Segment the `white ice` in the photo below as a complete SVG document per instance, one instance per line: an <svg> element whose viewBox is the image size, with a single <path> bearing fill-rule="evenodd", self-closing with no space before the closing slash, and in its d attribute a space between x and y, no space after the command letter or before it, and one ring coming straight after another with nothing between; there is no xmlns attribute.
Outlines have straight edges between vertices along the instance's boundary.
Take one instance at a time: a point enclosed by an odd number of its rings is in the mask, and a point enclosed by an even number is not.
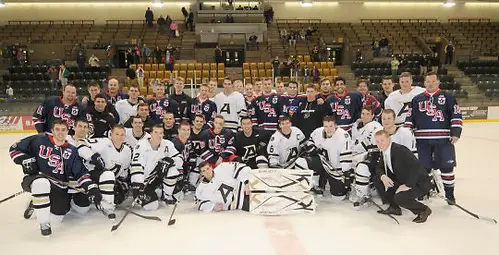
<svg viewBox="0 0 499 255"><path fill-rule="evenodd" d="M320 203L315 215L268 217L251 215L241 212L227 212L207 214L195 211L193 202L181 204L175 214L176 225L166 226L172 207L165 208L149 214L161 217L164 222L152 222L129 215L115 233L110 232L112 223L95 210L85 216L70 212L60 226L53 226L53 235L49 238L42 237L36 219L25 220L22 215L29 198L27 193L0 204L0 255L24 254L29 255L56 254L86 255L93 254L214 254L218 255L233 254L276 254L280 255L305 254L358 254L367 255L386 254L477 255L499 255L496 245L499 240L499 226L473 218L456 208L450 206L440 199L434 198L428 203L434 212L425 224L416 224L410 221L415 217L409 211L403 210L403 216L398 217L401 224L397 225L390 218L376 213L376 208L370 207L357 210L348 202L336 203L327 201ZM499 219L499 172L498 165L499 123L465 123L462 139L457 143L456 196L458 203L474 212ZM0 199L20 191L22 170L11 162L8 152L9 145L25 135L2 135L0 145L2 166L0 170ZM123 215L123 211L117 211L118 220ZM145 214L149 212L138 211Z"/></svg>

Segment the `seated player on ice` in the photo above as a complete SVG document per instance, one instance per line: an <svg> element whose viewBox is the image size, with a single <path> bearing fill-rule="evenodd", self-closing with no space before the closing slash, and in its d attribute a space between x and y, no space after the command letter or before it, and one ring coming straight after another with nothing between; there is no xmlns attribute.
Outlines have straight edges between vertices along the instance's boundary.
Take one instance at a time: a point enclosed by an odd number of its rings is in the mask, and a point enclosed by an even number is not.
<svg viewBox="0 0 499 255"><path fill-rule="evenodd" d="M177 182L181 177L183 161L181 154L175 149L174 144L170 141L163 139L163 126L161 124L152 126L150 139L139 142L134 149L130 171L132 192L137 204L141 205L146 210L155 210L159 208L159 200L163 201L169 204L173 204L182 198L182 194L181 190L175 189Z"/></svg>
<svg viewBox="0 0 499 255"><path fill-rule="evenodd" d="M210 162L213 168L223 162L230 162L235 160L238 158L235 154L236 151L234 147L234 143L235 133L229 129L224 127L225 124L224 119L221 115L216 115L214 122L214 127L203 131L200 136L200 140L202 141L203 147L201 155L201 159Z"/></svg>
<svg viewBox="0 0 499 255"><path fill-rule="evenodd" d="M353 143L352 147L353 159L353 164L356 165L355 170L355 179L354 188L350 194L349 198L354 204L354 206L359 206L368 200L364 199L369 195L369 186L371 183L371 178L374 174L376 165L379 158L379 151L376 146L375 133L383 128L380 123L373 121L374 116L372 105L365 105L362 109L360 122L356 122L352 128L352 139Z"/></svg>
<svg viewBox="0 0 499 255"><path fill-rule="evenodd" d="M93 181L98 183L103 197L103 204L109 205L103 208L111 213L114 209L114 204L121 204L126 198L126 194L128 190L128 171L131 163L132 149L125 142L125 128L121 125L115 125L111 130L111 138L102 138L86 139L80 142L78 149L79 155L84 161ZM137 176L133 176L131 181L136 181ZM89 208L82 208L82 213Z"/></svg>
<svg viewBox="0 0 499 255"><path fill-rule="evenodd" d="M322 195L327 181L329 181L331 195L338 201L345 199L347 191L344 180L344 175L352 168L351 149L351 144L350 134L337 126L334 117L326 115L323 119L323 126L316 129L312 132L307 145L307 151L310 156L310 160L307 160L309 168L317 174L314 179L318 179L320 175L324 175L324 182L317 185L317 180L314 180L315 184L315 194Z"/></svg>
<svg viewBox="0 0 499 255"><path fill-rule="evenodd" d="M270 138L270 133L267 131L253 126L252 121L250 117L245 116L241 118L241 123L242 131L239 131L236 135L235 142L236 154L241 158L242 162L246 164L253 169L258 168L268 168L267 150L267 146Z"/></svg>
<svg viewBox="0 0 499 255"><path fill-rule="evenodd" d="M77 148L67 142L66 137L68 133L68 123L64 120L53 120L51 130L52 134L42 135L33 135L23 139L11 146L9 151L11 157L15 164L21 165L25 175L21 184L23 190L32 194L33 206L37 221L40 225L42 235L47 236L52 234L51 223L57 223L62 221L63 217L70 209L70 201L72 197L75 204L79 206L86 206L89 201L93 202L97 207L101 207L102 196L97 185L92 181L88 172L83 165L81 158L78 155ZM83 189L85 193L69 194L67 183L71 178L77 181L79 186Z"/></svg>
<svg viewBox="0 0 499 255"><path fill-rule="evenodd" d="M279 117L279 129L271 136L267 150L269 157L269 167L274 168L287 168L291 169L295 168L300 169L309 169L306 160L300 156L302 154L307 141L302 131L296 127L292 126L290 117L286 116Z"/></svg>
<svg viewBox="0 0 499 255"><path fill-rule="evenodd" d="M199 200L198 205L198 210L205 212L217 212L230 210L241 209L245 211L249 211L249 190L247 184L251 169L243 163L235 162L224 162L213 168L208 161L203 161L198 167L201 172L202 180L196 190L196 198Z"/></svg>

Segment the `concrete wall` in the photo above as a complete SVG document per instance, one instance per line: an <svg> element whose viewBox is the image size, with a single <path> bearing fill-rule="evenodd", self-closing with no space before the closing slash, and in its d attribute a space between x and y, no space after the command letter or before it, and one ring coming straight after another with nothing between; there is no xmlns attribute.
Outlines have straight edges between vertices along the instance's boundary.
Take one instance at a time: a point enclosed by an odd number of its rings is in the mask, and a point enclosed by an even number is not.
<svg viewBox="0 0 499 255"><path fill-rule="evenodd" d="M284 19L321 19L328 22L358 22L363 18L434 18L445 21L450 18L489 18L494 21L499 21L499 3L486 4L488 3L460 4L450 8L443 7L442 1L438 3L423 3L419 2L407 3L370 2L366 3L359 2L353 3L314 2L312 7L302 7L299 2L271 2L275 12L275 18ZM92 19L101 24L110 19L143 19L145 10L150 5L150 1L121 3L52 3L48 4L32 3L11 3L7 2L7 6L0 9L0 23L4 23L9 20L51 20L74 19ZM183 19L180 9L183 5L188 7L192 2L166 2L162 8L152 7L156 18L160 15L169 15L176 19Z"/></svg>

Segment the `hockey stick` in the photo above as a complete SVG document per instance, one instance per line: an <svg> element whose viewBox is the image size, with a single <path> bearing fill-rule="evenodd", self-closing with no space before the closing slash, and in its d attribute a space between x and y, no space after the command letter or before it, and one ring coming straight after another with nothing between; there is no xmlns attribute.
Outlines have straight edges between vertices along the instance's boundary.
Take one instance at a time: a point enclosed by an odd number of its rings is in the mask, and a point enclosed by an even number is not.
<svg viewBox="0 0 499 255"><path fill-rule="evenodd" d="M131 214L131 210L128 210L123 216L120 221L112 226L111 231L112 232L118 229L123 222L126 217L127 217L130 212Z"/></svg>
<svg viewBox="0 0 499 255"><path fill-rule="evenodd" d="M432 171L432 177L435 183L435 186L437 190L437 197L438 197L444 200L450 205L454 206L465 212L475 218L481 220L483 220L491 222L495 224L497 224L497 220L493 218L484 216L481 216L468 210L455 202L448 199L444 196L439 193L444 190L443 188L443 184L438 177L438 173L436 171Z"/></svg>
<svg viewBox="0 0 499 255"><path fill-rule="evenodd" d="M366 197L365 198L365 199L376 206L376 207L382 211L383 211L385 210L370 197L368 196ZM400 224L398 220L393 216L390 214L384 214L394 220L397 224Z"/></svg>
<svg viewBox="0 0 499 255"><path fill-rule="evenodd" d="M174 207L171 214L168 222L168 226L174 225L176 223L176 219L172 219L175 211L177 207L178 203L179 202L175 203Z"/></svg>
<svg viewBox="0 0 499 255"><path fill-rule="evenodd" d="M126 212L128 212L134 215L144 219L158 221L162 221L161 218L154 216L148 216L140 214L135 212L130 208L125 207L120 205L116 205L116 208L123 210Z"/></svg>
<svg viewBox="0 0 499 255"><path fill-rule="evenodd" d="M1 200L0 199L0 204L11 199L20 195L24 193L26 191L20 191L12 195Z"/></svg>

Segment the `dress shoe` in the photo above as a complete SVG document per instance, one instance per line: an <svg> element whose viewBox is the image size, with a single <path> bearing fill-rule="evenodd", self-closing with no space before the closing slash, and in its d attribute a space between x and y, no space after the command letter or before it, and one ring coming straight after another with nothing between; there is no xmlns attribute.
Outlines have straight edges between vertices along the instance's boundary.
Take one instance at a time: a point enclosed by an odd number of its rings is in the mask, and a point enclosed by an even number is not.
<svg viewBox="0 0 499 255"><path fill-rule="evenodd" d="M413 222L418 223L422 223L426 222L427 219L430 214L431 216L432 210L428 207L426 207L426 208L422 213L418 214L416 218L413 221Z"/></svg>
<svg viewBox="0 0 499 255"><path fill-rule="evenodd" d="M398 208L390 206L391 207L389 207L385 210L378 210L377 212L381 214L388 214L395 215L399 216L402 215L402 212L400 208Z"/></svg>

